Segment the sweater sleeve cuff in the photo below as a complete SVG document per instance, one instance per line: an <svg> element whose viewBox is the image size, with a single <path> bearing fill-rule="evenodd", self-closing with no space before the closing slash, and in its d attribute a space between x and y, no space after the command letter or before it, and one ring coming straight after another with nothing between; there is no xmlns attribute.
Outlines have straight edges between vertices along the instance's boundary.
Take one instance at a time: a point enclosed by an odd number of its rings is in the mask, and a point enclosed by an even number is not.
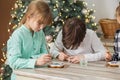
<svg viewBox="0 0 120 80"><path fill-rule="evenodd" d="M35 65L36 59L29 59L28 68L35 68Z"/></svg>
<svg viewBox="0 0 120 80"><path fill-rule="evenodd" d="M94 59L91 53L89 54L84 54L85 59L88 61L95 61L97 59Z"/></svg>
<svg viewBox="0 0 120 80"><path fill-rule="evenodd" d="M89 53L91 54L86 54L84 55L86 60L89 61L93 61L104 60L105 58L105 54L103 53L94 53L96 54Z"/></svg>

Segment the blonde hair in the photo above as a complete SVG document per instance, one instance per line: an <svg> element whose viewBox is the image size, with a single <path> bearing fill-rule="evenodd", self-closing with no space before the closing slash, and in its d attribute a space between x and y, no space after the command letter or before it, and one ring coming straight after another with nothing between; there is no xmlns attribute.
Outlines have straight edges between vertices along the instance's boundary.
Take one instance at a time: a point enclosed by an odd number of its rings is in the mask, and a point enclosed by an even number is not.
<svg viewBox="0 0 120 80"><path fill-rule="evenodd" d="M28 8L20 23L20 25L25 23L27 18L27 16L36 15L36 11L38 15L39 14L41 17L41 22L47 25L51 24L52 20L52 14L48 4L44 1L42 0L32 0L30 4L29 3Z"/></svg>
<svg viewBox="0 0 120 80"><path fill-rule="evenodd" d="M119 1L119 5L116 9L116 16L120 16L120 3Z"/></svg>

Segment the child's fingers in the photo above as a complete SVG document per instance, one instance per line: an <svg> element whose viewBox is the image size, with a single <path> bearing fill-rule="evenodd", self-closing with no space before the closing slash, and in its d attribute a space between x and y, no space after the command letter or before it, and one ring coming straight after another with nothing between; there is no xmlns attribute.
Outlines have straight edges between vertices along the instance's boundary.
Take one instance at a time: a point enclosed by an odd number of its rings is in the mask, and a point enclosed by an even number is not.
<svg viewBox="0 0 120 80"><path fill-rule="evenodd" d="M51 61L52 57L50 55L46 55L45 57L44 55L44 59L50 59Z"/></svg>
<svg viewBox="0 0 120 80"><path fill-rule="evenodd" d="M110 61L112 57L111 53L108 51L107 51L105 55L105 59L106 61Z"/></svg>
<svg viewBox="0 0 120 80"><path fill-rule="evenodd" d="M69 56L66 54L62 52L59 54L59 59L63 61L67 59Z"/></svg>
<svg viewBox="0 0 120 80"><path fill-rule="evenodd" d="M51 54L44 54L43 56L47 57L51 57Z"/></svg>
<svg viewBox="0 0 120 80"><path fill-rule="evenodd" d="M65 59L69 62L70 62L70 60L74 57L69 56Z"/></svg>
<svg viewBox="0 0 120 80"><path fill-rule="evenodd" d="M50 57L44 57L44 61L46 62L50 62L52 58Z"/></svg>
<svg viewBox="0 0 120 80"><path fill-rule="evenodd" d="M74 56L71 56L66 59L68 62L72 62L73 64L74 60Z"/></svg>
<svg viewBox="0 0 120 80"><path fill-rule="evenodd" d="M72 63L76 63L75 64L80 62L77 60L76 60Z"/></svg>
<svg viewBox="0 0 120 80"><path fill-rule="evenodd" d="M74 58L70 60L70 62L75 63L80 63L78 62L80 61L75 58Z"/></svg>
<svg viewBox="0 0 120 80"><path fill-rule="evenodd" d="M108 62L112 59L107 58L106 61L107 62Z"/></svg>
<svg viewBox="0 0 120 80"><path fill-rule="evenodd" d="M64 55L65 60L68 60L66 59L70 56L67 55Z"/></svg>
<svg viewBox="0 0 120 80"><path fill-rule="evenodd" d="M44 59L51 59L51 57L44 57Z"/></svg>
<svg viewBox="0 0 120 80"><path fill-rule="evenodd" d="M52 60L50 59L45 59L45 62L50 62Z"/></svg>

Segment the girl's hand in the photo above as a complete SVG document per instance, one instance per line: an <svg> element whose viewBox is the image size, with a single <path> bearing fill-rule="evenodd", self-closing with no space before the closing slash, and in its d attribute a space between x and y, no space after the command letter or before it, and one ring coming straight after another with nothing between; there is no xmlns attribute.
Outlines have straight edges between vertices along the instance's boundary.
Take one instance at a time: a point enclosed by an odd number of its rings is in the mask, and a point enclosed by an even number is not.
<svg viewBox="0 0 120 80"><path fill-rule="evenodd" d="M110 52L108 50L105 55L105 59L106 61L110 61L112 58L112 56Z"/></svg>
<svg viewBox="0 0 120 80"><path fill-rule="evenodd" d="M49 54L45 54L43 55L37 59L36 64L34 65L40 66L45 64L51 61L51 55Z"/></svg>
<svg viewBox="0 0 120 80"><path fill-rule="evenodd" d="M67 62L75 63L79 63L81 58L84 58L84 55L76 55L74 56L70 56L67 60L69 61Z"/></svg>
<svg viewBox="0 0 120 80"><path fill-rule="evenodd" d="M67 59L69 56L66 54L62 52L60 52L58 56L58 59L62 61L68 60Z"/></svg>

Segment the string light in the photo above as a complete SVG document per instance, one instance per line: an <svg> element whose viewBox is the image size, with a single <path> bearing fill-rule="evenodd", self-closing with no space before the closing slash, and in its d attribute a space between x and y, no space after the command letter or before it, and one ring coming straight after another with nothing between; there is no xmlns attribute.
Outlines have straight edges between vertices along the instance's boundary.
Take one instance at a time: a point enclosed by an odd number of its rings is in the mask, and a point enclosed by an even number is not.
<svg viewBox="0 0 120 80"><path fill-rule="evenodd" d="M92 19L95 19L95 16L92 16Z"/></svg>
<svg viewBox="0 0 120 80"><path fill-rule="evenodd" d="M23 11L23 9L20 10Z"/></svg>
<svg viewBox="0 0 120 80"><path fill-rule="evenodd" d="M15 3L15 9L19 8L18 7L17 3Z"/></svg>
<svg viewBox="0 0 120 80"><path fill-rule="evenodd" d="M61 13L59 13L59 16L61 16Z"/></svg>
<svg viewBox="0 0 120 80"><path fill-rule="evenodd" d="M96 24L98 23L94 23L94 26L98 25Z"/></svg>
<svg viewBox="0 0 120 80"><path fill-rule="evenodd" d="M21 14L21 17L23 17L23 14Z"/></svg>
<svg viewBox="0 0 120 80"><path fill-rule="evenodd" d="M18 23L20 20L21 19L18 19Z"/></svg>
<svg viewBox="0 0 120 80"><path fill-rule="evenodd" d="M90 9L90 11L93 11L93 9Z"/></svg>
<svg viewBox="0 0 120 80"><path fill-rule="evenodd" d="M66 9L67 13L69 10L70 9Z"/></svg>
<svg viewBox="0 0 120 80"><path fill-rule="evenodd" d="M5 62L5 60L1 58L1 61L4 62Z"/></svg>
<svg viewBox="0 0 120 80"><path fill-rule="evenodd" d="M54 23L52 20L52 25Z"/></svg>
<svg viewBox="0 0 120 80"><path fill-rule="evenodd" d="M98 24L94 23L93 22L92 26L96 26Z"/></svg>
<svg viewBox="0 0 120 80"><path fill-rule="evenodd" d="M26 6L21 6L24 8Z"/></svg>
<svg viewBox="0 0 120 80"><path fill-rule="evenodd" d="M95 5L96 4L92 4L93 8Z"/></svg>
<svg viewBox="0 0 120 80"><path fill-rule="evenodd" d="M62 21L63 24L66 22Z"/></svg>
<svg viewBox="0 0 120 80"><path fill-rule="evenodd" d="M14 8L11 8L12 11Z"/></svg>
<svg viewBox="0 0 120 80"><path fill-rule="evenodd" d="M15 25L12 27L13 31L17 26L18 25Z"/></svg>
<svg viewBox="0 0 120 80"><path fill-rule="evenodd" d="M87 10L88 14L90 11L91 10Z"/></svg>
<svg viewBox="0 0 120 80"><path fill-rule="evenodd" d="M23 18L20 17L19 19L21 20Z"/></svg>
<svg viewBox="0 0 120 80"><path fill-rule="evenodd" d="M3 42L3 47L5 45Z"/></svg>
<svg viewBox="0 0 120 80"><path fill-rule="evenodd" d="M86 13L85 18L88 18L88 15Z"/></svg>
<svg viewBox="0 0 120 80"><path fill-rule="evenodd" d="M10 31L10 29L8 29L8 34Z"/></svg>
<svg viewBox="0 0 120 80"><path fill-rule="evenodd" d="M79 18L80 18L80 15L76 16Z"/></svg>
<svg viewBox="0 0 120 80"><path fill-rule="evenodd" d="M14 13L15 14L17 14L16 10Z"/></svg>
<svg viewBox="0 0 120 80"><path fill-rule="evenodd" d="M4 60L6 60L6 56L4 52L3 51L3 56Z"/></svg>
<svg viewBox="0 0 120 80"><path fill-rule="evenodd" d="M85 2L82 3L84 4L82 5L87 6L87 3Z"/></svg>
<svg viewBox="0 0 120 80"><path fill-rule="evenodd" d="M64 8L60 9L63 10L63 9Z"/></svg>
<svg viewBox="0 0 120 80"><path fill-rule="evenodd" d="M89 21L89 19L86 19L85 22L88 23Z"/></svg>
<svg viewBox="0 0 120 80"><path fill-rule="evenodd" d="M58 7L58 4L56 4L56 7Z"/></svg>
<svg viewBox="0 0 120 80"><path fill-rule="evenodd" d="M68 18L68 16L64 17L67 18Z"/></svg>
<svg viewBox="0 0 120 80"><path fill-rule="evenodd" d="M62 2L65 3L65 1Z"/></svg>
<svg viewBox="0 0 120 80"><path fill-rule="evenodd" d="M55 26L52 26L52 28L55 28Z"/></svg>
<svg viewBox="0 0 120 80"><path fill-rule="evenodd" d="M9 25L11 25L11 22L9 22Z"/></svg>
<svg viewBox="0 0 120 80"><path fill-rule="evenodd" d="M53 11L57 11L57 9L53 9Z"/></svg>

